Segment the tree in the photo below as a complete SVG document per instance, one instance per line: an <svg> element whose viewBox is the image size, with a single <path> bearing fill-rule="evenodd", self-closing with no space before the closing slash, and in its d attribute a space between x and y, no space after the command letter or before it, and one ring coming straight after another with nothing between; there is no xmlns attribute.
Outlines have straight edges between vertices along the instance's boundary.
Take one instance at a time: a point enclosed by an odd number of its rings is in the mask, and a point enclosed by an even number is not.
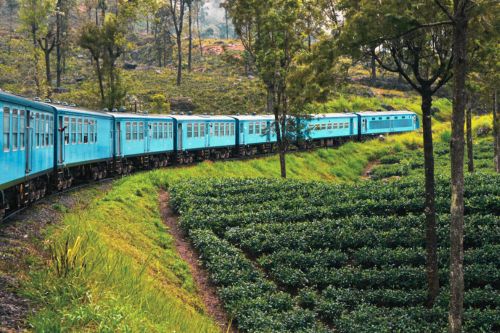
<svg viewBox="0 0 500 333"><path fill-rule="evenodd" d="M193 16L193 0L186 0L186 3L188 7L188 59L188 71L191 72L192 68L192 59L193 39L193 32L192 28L193 24L192 20Z"/></svg>
<svg viewBox="0 0 500 333"><path fill-rule="evenodd" d="M290 131L288 130L291 125L287 119L293 107L290 103L290 92L289 77L293 69L294 62L298 54L305 49L304 39L302 33L305 29L304 14L305 8L300 0L292 0L261 1L255 0L232 0L224 4L249 57L251 57L259 76L266 86L267 94L267 111L275 115L274 128L277 135L277 145L279 153L281 176L286 179L286 162L285 155L288 148Z"/></svg>
<svg viewBox="0 0 500 333"><path fill-rule="evenodd" d="M421 96L422 102L425 172L425 199L427 268L428 290L428 306L432 306L439 291L435 197L434 157L432 131L432 96L452 78L453 56L451 52L451 41L448 37L451 33L451 23L449 18L437 8L433 0L425 0L406 2L395 0L376 2L368 0L346 0L341 3L344 10L345 24L341 42L343 48L350 50L352 54L362 56L371 55L384 70L400 74Z"/></svg>
<svg viewBox="0 0 500 333"><path fill-rule="evenodd" d="M7 10L8 8L9 24L9 37L8 52L10 55L11 51L11 46L10 42L12 41L12 36L14 31L13 24L14 14L18 8L19 6L18 0L6 0Z"/></svg>
<svg viewBox="0 0 500 333"><path fill-rule="evenodd" d="M20 3L19 17L22 24L22 29L30 33L33 47L33 69L34 73L33 76L38 97L42 95L42 89L39 74L39 62L38 41L39 37L47 32L47 30L49 19L55 8L55 4L54 0L21 0Z"/></svg>
<svg viewBox="0 0 500 333"><path fill-rule="evenodd" d="M48 28L46 34L42 37L38 38L38 43L44 54L46 71L46 79L48 87L49 88L48 93L49 97L50 97L52 89L51 90L52 84L52 80L51 65L50 56L55 46L56 42L56 37L53 30L53 25L51 24Z"/></svg>
<svg viewBox="0 0 500 333"><path fill-rule="evenodd" d="M174 25L176 35L178 64L177 65L177 85L180 86L182 82L182 67L183 61L182 42L182 38L184 19L185 14L186 0L170 0L170 7L171 15Z"/></svg>

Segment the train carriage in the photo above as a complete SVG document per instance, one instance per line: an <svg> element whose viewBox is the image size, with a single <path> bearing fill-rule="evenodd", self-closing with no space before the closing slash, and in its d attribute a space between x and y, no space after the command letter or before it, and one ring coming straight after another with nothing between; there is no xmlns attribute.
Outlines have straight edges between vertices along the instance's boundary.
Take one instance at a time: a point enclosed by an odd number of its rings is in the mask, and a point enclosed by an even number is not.
<svg viewBox="0 0 500 333"><path fill-rule="evenodd" d="M241 155L254 155L259 151L265 153L271 152L273 146L277 141L276 131L274 127L274 123L275 117L272 115L259 115L247 116L230 116L236 120L237 135L236 136L236 145L237 149Z"/></svg>
<svg viewBox="0 0 500 333"><path fill-rule="evenodd" d="M408 111L388 111L386 112L362 112L356 113L358 117L358 121L360 125L359 136L366 136L391 133L397 133L413 131L420 127L418 117L415 113Z"/></svg>
<svg viewBox="0 0 500 333"><path fill-rule="evenodd" d="M336 140L337 141L354 136L358 135L358 126L357 115L349 113L332 113L328 114L323 114L311 115L307 117L298 118L298 129L301 133L298 138L314 143L318 143L323 146L332 146Z"/></svg>
<svg viewBox="0 0 500 333"><path fill-rule="evenodd" d="M119 164L124 162L126 166L118 166L119 172L122 168L127 168L127 173L131 167L162 167L168 164L174 152L174 119L167 116L111 113L114 118L114 126L115 140L114 155Z"/></svg>
<svg viewBox="0 0 500 333"><path fill-rule="evenodd" d="M172 115L175 120L176 140L176 150L179 162L184 163L191 162L196 158L200 159L205 158L228 158L235 146L236 140L236 120L227 116L207 116L199 115L195 116L187 115Z"/></svg>
<svg viewBox="0 0 500 333"><path fill-rule="evenodd" d="M55 110L50 106L5 93L0 92L0 105L1 129L2 135L0 139L0 164L1 168L0 177L0 217L3 210L11 206L19 206L33 201L45 195L50 182L50 175L54 167L54 134Z"/></svg>

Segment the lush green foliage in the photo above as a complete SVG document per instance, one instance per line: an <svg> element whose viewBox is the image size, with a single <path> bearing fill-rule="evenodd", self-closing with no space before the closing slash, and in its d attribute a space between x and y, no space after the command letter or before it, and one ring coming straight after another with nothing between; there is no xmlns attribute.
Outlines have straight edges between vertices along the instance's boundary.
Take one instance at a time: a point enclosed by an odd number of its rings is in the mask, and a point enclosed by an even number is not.
<svg viewBox="0 0 500 333"><path fill-rule="evenodd" d="M338 332L445 332L447 327L449 244L449 181L444 177L438 178L437 193L440 280L442 288L435 307L426 309L425 230L423 183L419 178L410 177L385 185L379 182L366 182L355 186L295 181L263 180L214 180L181 182L171 187L171 203L182 216L181 224L189 233L214 281L220 288L224 303L243 331L257 331L272 327L277 331L290 331L289 320L302 319L299 326L294 326L295 331L308 330L314 325L325 325L323 329L334 329ZM500 237L500 179L498 175L477 174L466 177L465 278L465 328L467 332L484 332L498 330L500 299L500 263L498 256ZM385 158L384 163L394 163L397 159ZM279 316L292 310L285 320Z"/></svg>

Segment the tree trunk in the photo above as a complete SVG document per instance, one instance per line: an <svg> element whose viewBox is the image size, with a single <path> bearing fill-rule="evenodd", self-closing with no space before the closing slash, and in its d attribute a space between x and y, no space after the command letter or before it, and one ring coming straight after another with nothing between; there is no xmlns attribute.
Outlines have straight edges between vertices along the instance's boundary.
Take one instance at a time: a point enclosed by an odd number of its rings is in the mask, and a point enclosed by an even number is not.
<svg viewBox="0 0 500 333"><path fill-rule="evenodd" d="M279 114L278 109L275 104L275 87L267 87L267 112L275 116L274 122L275 130L277 138L277 144L279 153L280 169L280 174L282 178L287 178L286 167L286 153L284 148L282 132L282 126Z"/></svg>
<svg viewBox="0 0 500 333"><path fill-rule="evenodd" d="M193 46L192 29L192 6L189 2L188 7L188 12L189 10L188 17L188 23L189 37L188 56L188 71L191 72L192 68L192 50Z"/></svg>
<svg viewBox="0 0 500 333"><path fill-rule="evenodd" d="M36 88L37 96L41 96L41 88L39 79L38 74L38 64L39 60L37 48L37 33L36 35L37 29L34 25L30 28L32 28L33 47L34 57L34 79Z"/></svg>
<svg viewBox="0 0 500 333"><path fill-rule="evenodd" d="M453 67L454 79L453 92L452 133L450 154L451 158L451 205L450 210L451 214L450 233L450 289L451 293L449 315L449 333L462 333L464 289L464 272L463 267L464 251L463 247L464 227L464 127L466 100L465 86L467 74L467 30L468 21L465 7L468 6L468 0L454 0L455 16L453 39Z"/></svg>
<svg viewBox="0 0 500 333"><path fill-rule="evenodd" d="M467 147L468 165L468 169L469 173L473 173L474 171L474 161L473 146L472 125L472 106L471 106L467 108L466 127Z"/></svg>
<svg viewBox="0 0 500 333"><path fill-rule="evenodd" d="M430 91L426 91L422 95L423 129L424 149L425 181L425 207L426 229L426 251L427 255L426 266L428 285L428 296L427 303L428 307L432 307L439 292L439 282L438 269L437 246L436 216L435 207L435 186L434 163L432 128L432 116L431 112L432 102L432 95Z"/></svg>
<svg viewBox="0 0 500 333"><path fill-rule="evenodd" d="M50 54L50 50L48 45L46 45L47 49L45 50L44 51L45 60L46 74L47 86L48 84L49 89L48 93L50 98L50 96L52 83L51 69ZM47 39L45 42L48 43Z"/></svg>
<svg viewBox="0 0 500 333"><path fill-rule="evenodd" d="M370 79L373 84L375 82L377 78L376 65L376 60L374 55L373 55L372 55L370 61L371 75ZM373 49L372 54L375 52Z"/></svg>
<svg viewBox="0 0 500 333"><path fill-rule="evenodd" d="M100 65L100 61L98 57L96 57L95 60L96 64L96 68L99 84L100 93L101 97L101 103L103 107L105 104L105 96L103 83L103 79L102 70Z"/></svg>
<svg viewBox="0 0 500 333"><path fill-rule="evenodd" d="M200 9L198 7L197 17L196 15L196 20L198 36L200 51L200 55L203 60L203 48L201 35L200 24L199 15L199 11Z"/></svg>
<svg viewBox="0 0 500 333"><path fill-rule="evenodd" d="M497 89L495 89L493 95L493 119L494 153L494 157L495 171L500 174L500 118L498 114L498 102Z"/></svg>
<svg viewBox="0 0 500 333"><path fill-rule="evenodd" d="M59 88L61 87L62 64L61 39L61 18L59 12L57 12L56 21L56 87ZM60 0L58 3L58 10L60 10Z"/></svg>
<svg viewBox="0 0 500 333"><path fill-rule="evenodd" d="M225 11L225 19L226 35L226 39L229 39L229 29L228 16L228 12L226 8Z"/></svg>
<svg viewBox="0 0 500 333"><path fill-rule="evenodd" d="M177 50L178 55L177 76L177 80L176 82L177 86L180 86L182 82L182 37L180 33L178 33L177 36Z"/></svg>

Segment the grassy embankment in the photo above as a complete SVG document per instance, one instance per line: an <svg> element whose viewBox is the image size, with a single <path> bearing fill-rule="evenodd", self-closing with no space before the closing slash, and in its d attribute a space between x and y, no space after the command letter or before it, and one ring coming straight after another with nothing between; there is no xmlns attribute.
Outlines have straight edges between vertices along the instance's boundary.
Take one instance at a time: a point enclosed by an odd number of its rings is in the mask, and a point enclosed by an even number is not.
<svg viewBox="0 0 500 333"><path fill-rule="evenodd" d="M277 157L268 157L246 161L205 162L195 166L145 172L117 181L109 192L101 193L91 189L87 195L96 196L90 206L66 213L62 224L48 230L44 246L48 252L58 253L47 269L40 266L34 269L26 283L24 291L41 309L30 318L30 324L38 331L76 330L99 331L143 331L210 332L218 330L209 317L203 314L203 307L186 265L175 252L173 240L162 223L158 207L158 190L161 185L192 177L278 177L279 172ZM358 180L368 162L390 153L410 149L417 149L422 145L419 132L389 137L386 141L375 140L363 143L348 143L337 149L320 149L314 152L289 154L288 161L290 178L309 180L325 180L337 182L353 182ZM436 140L446 136L447 124L440 124L435 127ZM475 121L475 128L491 123L491 117L483 117ZM68 267L57 271L56 262L66 262Z"/></svg>

